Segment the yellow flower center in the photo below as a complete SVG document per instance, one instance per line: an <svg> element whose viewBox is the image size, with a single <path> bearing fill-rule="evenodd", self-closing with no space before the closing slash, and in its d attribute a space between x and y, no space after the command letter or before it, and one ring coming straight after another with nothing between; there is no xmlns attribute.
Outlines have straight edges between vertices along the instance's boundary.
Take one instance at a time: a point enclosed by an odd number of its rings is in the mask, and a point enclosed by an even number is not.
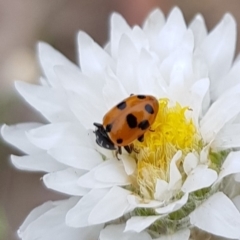
<svg viewBox="0 0 240 240"><path fill-rule="evenodd" d="M199 152L200 148L201 138L191 118L186 116L186 115L192 111L189 107L182 107L178 102L173 106L169 106L170 104L168 99L159 99L159 111L155 121L150 130L145 133L143 142L135 141L133 146L136 150L133 154L134 158L137 159L137 181L139 186L140 194L151 199L154 195L157 178L169 182L169 173L170 161L178 150L182 150L183 155L182 159L188 153L194 151ZM178 166L180 169L182 165L182 160L179 159Z"/></svg>

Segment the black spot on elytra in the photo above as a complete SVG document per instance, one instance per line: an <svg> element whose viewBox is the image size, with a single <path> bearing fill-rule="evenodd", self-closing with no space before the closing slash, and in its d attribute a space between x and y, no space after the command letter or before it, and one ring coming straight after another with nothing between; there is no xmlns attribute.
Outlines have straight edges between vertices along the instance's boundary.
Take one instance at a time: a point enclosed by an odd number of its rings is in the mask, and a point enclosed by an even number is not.
<svg viewBox="0 0 240 240"><path fill-rule="evenodd" d="M144 120L142 121L138 124L138 127L143 130L146 130L150 125L148 121L149 120Z"/></svg>
<svg viewBox="0 0 240 240"><path fill-rule="evenodd" d="M116 107L121 110L125 109L126 107L126 102L122 101L124 102L119 103Z"/></svg>
<svg viewBox="0 0 240 240"><path fill-rule="evenodd" d="M106 132L110 132L112 128L112 124L107 124L106 127Z"/></svg>
<svg viewBox="0 0 240 240"><path fill-rule="evenodd" d="M154 110L150 104L146 104L145 106L145 110L150 114L153 114L154 112Z"/></svg>
<svg viewBox="0 0 240 240"><path fill-rule="evenodd" d="M123 142L123 139L119 138L118 140L117 138L117 143L120 144Z"/></svg>
<svg viewBox="0 0 240 240"><path fill-rule="evenodd" d="M144 135L142 135L138 137L138 141L141 142L145 141L144 140Z"/></svg>
<svg viewBox="0 0 240 240"><path fill-rule="evenodd" d="M137 126L137 118L132 114L128 114L126 118L128 126L131 128L136 128Z"/></svg>
<svg viewBox="0 0 240 240"><path fill-rule="evenodd" d="M137 95L137 98L141 99L145 99L147 97L144 95Z"/></svg>

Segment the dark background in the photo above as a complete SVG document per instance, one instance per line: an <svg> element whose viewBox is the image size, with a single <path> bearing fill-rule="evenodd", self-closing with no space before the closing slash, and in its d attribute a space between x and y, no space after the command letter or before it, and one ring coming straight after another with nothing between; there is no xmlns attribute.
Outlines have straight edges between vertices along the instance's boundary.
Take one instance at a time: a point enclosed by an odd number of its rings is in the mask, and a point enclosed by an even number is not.
<svg viewBox="0 0 240 240"><path fill-rule="evenodd" d="M211 30L220 20L226 12L230 12L235 18L238 24L238 40L236 53L238 53L240 48L239 36L240 32L240 0L234 0L229 1L223 0L131 0L43 0L39 1L27 0L0 0L0 125L4 123L11 124L28 121L37 121L44 122L44 120L21 99L16 92L13 86L13 82L17 79L29 82L37 83L39 74L39 70L36 59L35 52L35 48L36 44L39 40L48 42L73 61L75 62L77 58L75 41L78 30L82 30L88 33L97 42L101 45L105 44L108 38L109 24L109 16L114 11L121 13L127 20L130 25L141 24L149 12L156 7L160 7L166 16L173 6L179 6L183 12L187 24L199 12L204 16L208 30ZM50 199L53 200L66 197L45 189L40 179L42 174L31 173L18 171L13 168L9 162L9 154L13 153L18 154L17 150L12 149L0 140L0 239L13 240L17 240L16 231L31 209Z"/></svg>

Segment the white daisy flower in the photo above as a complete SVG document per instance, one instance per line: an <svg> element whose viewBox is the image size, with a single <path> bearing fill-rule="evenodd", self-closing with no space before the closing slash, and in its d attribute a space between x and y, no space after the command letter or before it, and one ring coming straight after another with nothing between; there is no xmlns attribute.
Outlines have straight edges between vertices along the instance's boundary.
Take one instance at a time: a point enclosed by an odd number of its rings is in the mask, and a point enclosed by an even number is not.
<svg viewBox="0 0 240 240"><path fill-rule="evenodd" d="M48 188L71 195L71 199L55 202L48 202L33 210L20 228L18 233L21 239L27 240L38 239L45 240L53 238L57 239L112 240L136 239L140 240L161 239L194 239L197 229L214 235L232 239L240 239L240 153L239 149L240 145L240 60L233 60L236 40L236 25L232 15L226 14L218 25L208 34L201 14L197 16L187 27L179 8L174 8L166 20L160 10L153 11L146 20L142 28L138 26L131 28L119 14L112 14L110 40L104 50L84 32L78 33L79 62L81 67L76 66L49 45L41 42L38 46L39 59L44 74L38 86L18 81L15 86L25 100L41 113L47 120L49 124L27 123L2 127L2 135L4 139L27 154L23 156L11 156L12 163L19 169L46 172L42 179ZM96 143L94 122L102 123L104 115L114 106L131 95L153 95L158 101L159 109L151 129L145 132L143 142L136 140L131 143L132 153L124 151L116 157L116 151L105 149Z"/></svg>

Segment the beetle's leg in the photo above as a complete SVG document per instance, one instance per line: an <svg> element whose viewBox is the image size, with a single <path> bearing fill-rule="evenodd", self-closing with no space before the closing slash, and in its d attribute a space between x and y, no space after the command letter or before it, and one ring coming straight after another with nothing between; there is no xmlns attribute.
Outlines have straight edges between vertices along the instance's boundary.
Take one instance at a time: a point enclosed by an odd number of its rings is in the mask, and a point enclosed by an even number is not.
<svg viewBox="0 0 240 240"><path fill-rule="evenodd" d="M138 149L134 147L134 144L130 144L130 146L133 152L137 154L139 153L139 149Z"/></svg>
<svg viewBox="0 0 240 240"><path fill-rule="evenodd" d="M118 153L121 155L122 153L122 149L119 145L118 149Z"/></svg>
<svg viewBox="0 0 240 240"><path fill-rule="evenodd" d="M124 149L130 154L132 152L133 148L133 146L131 145L128 145L124 146Z"/></svg>
<svg viewBox="0 0 240 240"><path fill-rule="evenodd" d="M115 155L118 160L120 160L120 158L118 156L119 153L121 155L122 154L122 150L120 146L119 146L117 150L115 151Z"/></svg>
<svg viewBox="0 0 240 240"><path fill-rule="evenodd" d="M155 132L155 130L150 128L149 129L150 132Z"/></svg>
<svg viewBox="0 0 240 240"><path fill-rule="evenodd" d="M93 123L93 125L97 127L98 128L104 127L103 126L103 125L99 123Z"/></svg>
<svg viewBox="0 0 240 240"><path fill-rule="evenodd" d="M141 142L145 141L144 140L144 134L142 134L142 135L138 137L138 141Z"/></svg>

